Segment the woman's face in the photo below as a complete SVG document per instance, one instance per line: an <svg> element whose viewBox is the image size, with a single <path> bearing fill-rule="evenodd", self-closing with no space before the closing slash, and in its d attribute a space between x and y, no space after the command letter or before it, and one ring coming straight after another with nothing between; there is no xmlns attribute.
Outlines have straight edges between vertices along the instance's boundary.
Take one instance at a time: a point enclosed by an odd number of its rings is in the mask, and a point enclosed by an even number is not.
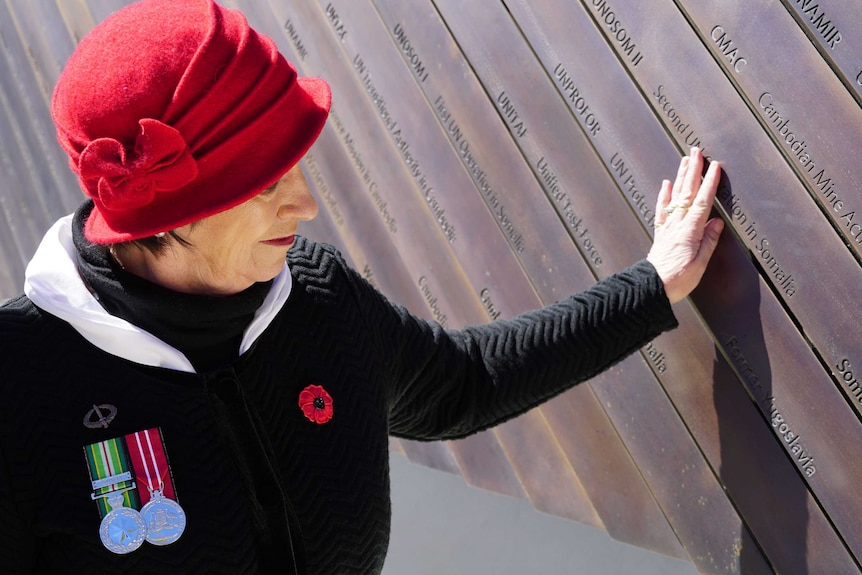
<svg viewBox="0 0 862 575"><path fill-rule="evenodd" d="M282 270L287 252L293 243L299 221L313 219L318 211L317 203L311 195L303 174L297 164L272 187L238 206L175 230L183 238L193 245L187 248L175 245L168 257L177 261L181 268L176 270L189 284L180 291L225 295L242 291L254 283L272 279Z"/></svg>

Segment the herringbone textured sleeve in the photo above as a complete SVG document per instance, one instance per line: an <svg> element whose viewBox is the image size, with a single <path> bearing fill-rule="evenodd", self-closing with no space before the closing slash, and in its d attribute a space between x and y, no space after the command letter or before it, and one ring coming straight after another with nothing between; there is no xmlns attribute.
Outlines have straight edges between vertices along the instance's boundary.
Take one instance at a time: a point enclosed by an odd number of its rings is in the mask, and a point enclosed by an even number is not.
<svg viewBox="0 0 862 575"><path fill-rule="evenodd" d="M353 271L358 304L365 310L369 325L390 364L391 406L391 433L396 436L420 440L455 439L488 428L520 414L613 365L663 332L678 326L660 281L651 263L644 260L598 283L591 289L541 309L528 312L517 317L456 331L443 329L439 324L417 318L402 307L391 304Z"/></svg>

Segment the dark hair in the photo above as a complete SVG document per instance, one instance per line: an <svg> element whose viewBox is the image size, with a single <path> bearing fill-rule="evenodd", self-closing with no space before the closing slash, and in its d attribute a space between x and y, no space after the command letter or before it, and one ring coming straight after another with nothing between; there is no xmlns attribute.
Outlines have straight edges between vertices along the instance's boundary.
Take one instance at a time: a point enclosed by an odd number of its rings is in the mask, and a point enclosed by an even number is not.
<svg viewBox="0 0 862 575"><path fill-rule="evenodd" d="M136 247L145 249L157 256L161 255L167 250L170 243L170 237L180 245L186 248L190 248L194 247L192 243L181 237L175 230L171 230L160 236L155 235L126 242L122 242L120 245L131 247ZM194 227L197 222L193 222L190 226Z"/></svg>

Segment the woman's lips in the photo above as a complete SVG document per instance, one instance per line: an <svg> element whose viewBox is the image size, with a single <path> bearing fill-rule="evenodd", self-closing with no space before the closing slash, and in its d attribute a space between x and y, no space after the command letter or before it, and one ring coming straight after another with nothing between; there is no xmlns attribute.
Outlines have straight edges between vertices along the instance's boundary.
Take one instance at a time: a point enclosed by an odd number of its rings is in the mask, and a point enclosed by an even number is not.
<svg viewBox="0 0 862 575"><path fill-rule="evenodd" d="M268 240L261 242L267 245L278 247L285 247L289 246L293 244L295 240L295 236L293 235Z"/></svg>

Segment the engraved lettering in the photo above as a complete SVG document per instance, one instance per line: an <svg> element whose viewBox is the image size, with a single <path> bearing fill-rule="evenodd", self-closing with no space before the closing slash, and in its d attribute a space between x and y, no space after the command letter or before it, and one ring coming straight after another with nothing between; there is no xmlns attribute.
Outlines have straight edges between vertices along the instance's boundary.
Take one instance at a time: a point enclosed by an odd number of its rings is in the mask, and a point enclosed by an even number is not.
<svg viewBox="0 0 862 575"><path fill-rule="evenodd" d="M780 111L776 108L772 94L768 92L764 92L759 98L758 102L766 118L772 122L780 137L785 146L789 149L797 159L801 167L809 173L814 170L815 164L808 153L806 141L795 134L789 127L789 119L783 117Z"/></svg>
<svg viewBox="0 0 862 575"><path fill-rule="evenodd" d="M756 222L753 221L745 228L744 233L750 240L755 240L758 233L756 227Z"/></svg>
<svg viewBox="0 0 862 575"><path fill-rule="evenodd" d="M560 208L565 222L571 231L578 245L591 262L597 267L602 265L603 259L589 234L589 229L584 226L583 218L578 216L567 193L561 189L556 175L550 168L543 156L537 163L538 174L545 189Z"/></svg>
<svg viewBox="0 0 862 575"><path fill-rule="evenodd" d="M833 210L836 212L840 212L844 206L843 201L839 199L831 179L825 176L825 170L821 169L814 177L814 181L816 186L822 193L827 203L832 206Z"/></svg>
<svg viewBox="0 0 862 575"><path fill-rule="evenodd" d="M635 180L634 175L629 173L629 169L624 160L620 152L615 152L610 161L609 166L622 187L624 192L631 197L637 211L642 217L648 226L652 227L655 220L655 214L651 206L644 193L639 190Z"/></svg>
<svg viewBox="0 0 862 575"><path fill-rule="evenodd" d="M792 297L796 292L796 287L794 283L794 277L781 266L771 251L769 242L766 237L762 237L760 242L755 248L762 260L764 266L774 277L778 287L783 290L788 297Z"/></svg>
<svg viewBox="0 0 862 575"><path fill-rule="evenodd" d="M447 317L440 309L437 298L432 295L426 276L423 276L419 278L418 282L420 290L429 306L435 320L444 328L447 326Z"/></svg>
<svg viewBox="0 0 862 575"><path fill-rule="evenodd" d="M839 218L848 230L848 234L853 238L856 243L862 244L862 225L853 221L855 217L855 211L850 211L840 216Z"/></svg>
<svg viewBox="0 0 862 575"><path fill-rule="evenodd" d="M517 112L514 105L507 96L505 91L502 91L497 99L498 108L513 132L520 138L525 137L527 130L520 116Z"/></svg>
<svg viewBox="0 0 862 575"><path fill-rule="evenodd" d="M851 395L855 398L857 402L862 403L862 385L852 370L851 360L844 358L835 366L839 373L843 382L847 387Z"/></svg>
<svg viewBox="0 0 862 575"><path fill-rule="evenodd" d="M653 95L658 102L661 110L670 121L670 127L683 136L686 144L691 147L699 147L704 150L705 157L708 157L699 137L695 134L694 129L690 127L690 124L683 119L676 110L664 91L666 87L659 85Z"/></svg>
<svg viewBox="0 0 862 575"><path fill-rule="evenodd" d="M814 29L825 41L829 48L834 50L835 46L841 41L842 35L834 24L826 18L825 14L819 4L810 0L795 0L795 3L800 7L801 11L810 21Z"/></svg>
<svg viewBox="0 0 862 575"><path fill-rule="evenodd" d="M505 212L505 206L499 205L493 210L493 214L497 217L501 227L506 234L511 243L512 247L519 253L524 252L524 238L516 229L514 224Z"/></svg>
<svg viewBox="0 0 862 575"><path fill-rule="evenodd" d="M484 171L473 154L470 144L464 136L460 127L446 106L443 96L438 96L434 103L434 109L446 132L461 157L466 168L494 214L512 246L519 253L524 251L524 236L516 229L514 224L508 216L497 193L493 190Z"/></svg>
<svg viewBox="0 0 862 575"><path fill-rule="evenodd" d="M347 30L344 23L331 3L329 3L326 8L326 15L330 22L336 34L343 43L347 34Z"/></svg>
<svg viewBox="0 0 862 575"><path fill-rule="evenodd" d="M456 239L455 230L445 215L445 210L440 204L436 197L434 189L430 186L426 186L424 196L426 202L431 209L448 242L454 243Z"/></svg>
<svg viewBox="0 0 862 575"><path fill-rule="evenodd" d="M857 85L862 86L862 71L860 71L856 78L856 81Z"/></svg>
<svg viewBox="0 0 862 575"><path fill-rule="evenodd" d="M327 207L332 218L340 226L344 226L345 220L337 201L322 176L314 154L309 151L304 158L304 162L310 173L316 189L319 195Z"/></svg>
<svg viewBox="0 0 862 575"><path fill-rule="evenodd" d="M744 234L754 245L765 267L774 277L777 287L783 291L788 298L794 296L797 289L794 276L780 266L771 251L770 244L766 237L761 237L756 227L756 222L752 221L744 228ZM748 223L749 219L742 207L739 198L731 192L724 185L718 188L717 196L734 221L741 225ZM760 236L760 244L754 242Z"/></svg>
<svg viewBox="0 0 862 575"><path fill-rule="evenodd" d="M758 402L764 402L768 397L767 390L760 381L752 366L749 363L739 346L738 339L734 336L725 342L725 346L731 358L733 363L743 380L748 386L752 394Z"/></svg>
<svg viewBox="0 0 862 575"><path fill-rule="evenodd" d="M598 118L592 111L572 78L562 63L558 63L555 68L554 74L558 85L566 97L572 104L576 113L584 124L587 130L595 137L601 129Z"/></svg>
<svg viewBox="0 0 862 575"><path fill-rule="evenodd" d="M606 0L591 0L591 3L599 17L599 19L605 26L620 47L621 52L630 60L635 68L642 61L643 57L640 51L636 51L636 45L632 40L627 31L623 26Z"/></svg>
<svg viewBox="0 0 862 575"><path fill-rule="evenodd" d="M428 78L428 73L424 64L419 57L403 29L400 23L397 23L394 28L395 39L417 79L423 84Z"/></svg>
<svg viewBox="0 0 862 575"><path fill-rule="evenodd" d="M747 64L747 60L740 54L738 49L727 35L722 26L716 25L711 32L711 38L716 44L720 52L728 61L736 73L741 73L743 67Z"/></svg>
<svg viewBox="0 0 862 575"><path fill-rule="evenodd" d="M790 125L790 120L782 115L775 104L773 95L765 91L758 99L759 106L763 111L764 116L774 125L783 144L793 155L799 165L807 175L814 172L816 164L808 152L806 141L791 130ZM821 197L824 203L836 213L840 213L845 210L845 201L837 190L832 178L828 176L825 169L821 169L809 178ZM862 236L852 229L850 234L856 242L862 244ZM850 216L847 227L851 229Z"/></svg>
<svg viewBox="0 0 862 575"><path fill-rule="evenodd" d="M744 224L748 222L748 217L741 207L738 196L734 195L726 190L727 189L723 187L719 189L717 194L720 200L726 203L726 208L730 213L733 219L737 221L740 224ZM748 226L754 229L749 236L753 241L758 235L757 231L752 227L757 224L753 222Z"/></svg>
<svg viewBox="0 0 862 575"><path fill-rule="evenodd" d="M301 61L304 61L308 53L307 49L301 39L291 19L289 19L285 22L284 27L291 41L292 42Z"/></svg>
<svg viewBox="0 0 862 575"><path fill-rule="evenodd" d="M480 293L480 297L483 304L485 308L492 320L496 320L500 317L501 313L496 307L493 302L490 296L490 291L488 288L484 288Z"/></svg>
<svg viewBox="0 0 862 575"><path fill-rule="evenodd" d="M396 129L397 123L393 118L390 113L384 99L377 90L368 71L367 66L361 55L357 54L354 58L353 62L355 70L361 75L363 84L378 112L379 117L381 118L389 131L392 132Z"/></svg>
<svg viewBox="0 0 862 575"><path fill-rule="evenodd" d="M800 441L800 435L792 431L785 419L776 406L773 397L770 407L770 414L772 427L776 430L778 435L786 444L796 463L808 477L812 477L816 472L816 468L814 465L814 457L808 452L805 449Z"/></svg>
<svg viewBox="0 0 862 575"><path fill-rule="evenodd" d="M757 402L764 409L769 410L772 427L794 457L795 462L809 478L817 472L814 463L814 457L804 449L800 435L792 430L790 425L778 408L775 402L775 398L769 394L743 353L735 336L725 342L725 346L731 358L734 365L748 386Z"/></svg>
<svg viewBox="0 0 862 575"><path fill-rule="evenodd" d="M353 63L356 70L361 74L366 74L367 68L364 61L358 53L354 58Z"/></svg>
<svg viewBox="0 0 862 575"><path fill-rule="evenodd" d="M372 199L389 231L394 234L397 233L397 221L389 211L387 203L380 194L376 183L372 177L359 152L351 135L347 130L335 109L333 108L330 113L330 117L339 134L344 142L350 157L367 187Z"/></svg>
<svg viewBox="0 0 862 575"><path fill-rule="evenodd" d="M423 170L418 159L413 154L409 143L398 124L390 112L382 95L377 89L366 63L360 54L356 54L353 61L354 68L360 75L362 83L372 101L381 119L386 127L410 174L416 182L426 201L434 214L436 220L449 243L454 243L456 239L456 231L454 226L448 219L443 208L436 198L436 193Z"/></svg>
<svg viewBox="0 0 862 575"><path fill-rule="evenodd" d="M646 355L652 363L659 374L665 373L667 369L665 355L657 350L657 349L651 341L645 348Z"/></svg>

